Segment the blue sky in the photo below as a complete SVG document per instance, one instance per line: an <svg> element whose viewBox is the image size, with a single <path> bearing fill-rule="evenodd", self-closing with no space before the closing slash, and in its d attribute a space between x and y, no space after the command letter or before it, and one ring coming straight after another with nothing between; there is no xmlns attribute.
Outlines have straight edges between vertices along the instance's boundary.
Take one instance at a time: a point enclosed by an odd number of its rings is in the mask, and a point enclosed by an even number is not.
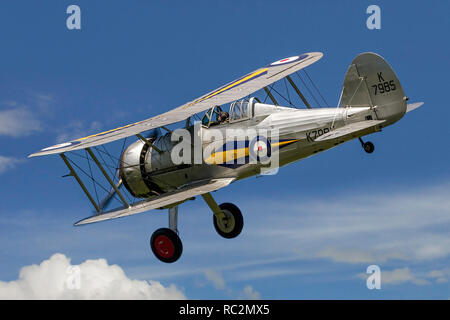
<svg viewBox="0 0 450 320"><path fill-rule="evenodd" d="M174 284L187 298L208 299L259 297L264 299L395 298L450 298L450 204L448 198L450 190L447 93L450 58L448 1L276 1L108 1L9 1L0 3L0 151L0 281L15 281L22 266L37 264L58 252L71 258L74 265L89 259L106 258L109 264L118 264L131 279L160 281L165 287ZM154 230L167 224L167 213L160 211L80 228L72 227L73 222L90 215L92 208L74 180L59 178L68 171L57 156L27 159L28 154L54 143L141 120L176 107L272 61L309 51L322 51L325 57L307 69L330 104L337 104L346 68L358 53L372 51L384 56L396 72L410 101L424 101L425 105L385 130L370 137L376 149L372 155L365 154L356 140L284 168L275 176L247 179L215 193L218 202L235 202L245 214L244 232L235 240L224 240L214 232L210 210L199 198L180 207L180 230L185 250L181 260L172 265L163 265L153 257L148 246L148 239ZM364 274L369 264L378 264L382 271L382 290L367 290ZM365 9L372 3L381 7L382 30L367 30ZM66 29L66 9L72 3L81 7L82 30Z"/></svg>

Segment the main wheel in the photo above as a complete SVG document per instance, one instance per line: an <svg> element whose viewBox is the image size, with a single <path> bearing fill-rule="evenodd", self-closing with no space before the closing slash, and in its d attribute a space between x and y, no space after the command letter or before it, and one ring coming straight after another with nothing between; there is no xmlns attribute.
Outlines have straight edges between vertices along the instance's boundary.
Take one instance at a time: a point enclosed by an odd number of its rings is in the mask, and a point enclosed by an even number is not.
<svg viewBox="0 0 450 320"><path fill-rule="evenodd" d="M370 142L365 142L363 146L364 149L366 153L372 153L374 150L374 145L373 143L369 141Z"/></svg>
<svg viewBox="0 0 450 320"><path fill-rule="evenodd" d="M218 219L214 214L213 218L214 226L217 232L223 237L229 239L237 237L243 229L243 217L241 212L238 207L231 203L225 203L218 205L224 214L224 219Z"/></svg>
<svg viewBox="0 0 450 320"><path fill-rule="evenodd" d="M178 260L182 253L182 243L177 233L170 229L166 228L160 228L153 233L150 240L150 245L153 252L156 257L163 262L168 263L172 263Z"/></svg>

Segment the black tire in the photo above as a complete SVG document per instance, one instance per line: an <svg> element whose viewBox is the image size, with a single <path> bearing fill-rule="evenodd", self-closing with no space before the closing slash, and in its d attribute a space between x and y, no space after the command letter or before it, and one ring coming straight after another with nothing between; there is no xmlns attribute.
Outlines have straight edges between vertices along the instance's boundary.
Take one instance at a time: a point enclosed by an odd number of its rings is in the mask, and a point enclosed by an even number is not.
<svg viewBox="0 0 450 320"><path fill-rule="evenodd" d="M241 232L243 228L244 223L243 222L243 217L241 212L239 208L235 205L231 203L224 203L219 205L220 208L224 213L227 218L226 221L219 222L216 216L213 214L213 220L214 226L218 234L225 238L229 239L237 237Z"/></svg>
<svg viewBox="0 0 450 320"><path fill-rule="evenodd" d="M150 240L150 246L153 253L160 261L167 263L172 263L178 260L181 255L183 250L182 243L177 233L172 230L168 228L160 228L153 233Z"/></svg>
<svg viewBox="0 0 450 320"><path fill-rule="evenodd" d="M373 153L374 149L374 144L371 142L365 142L363 146L364 149L366 153Z"/></svg>

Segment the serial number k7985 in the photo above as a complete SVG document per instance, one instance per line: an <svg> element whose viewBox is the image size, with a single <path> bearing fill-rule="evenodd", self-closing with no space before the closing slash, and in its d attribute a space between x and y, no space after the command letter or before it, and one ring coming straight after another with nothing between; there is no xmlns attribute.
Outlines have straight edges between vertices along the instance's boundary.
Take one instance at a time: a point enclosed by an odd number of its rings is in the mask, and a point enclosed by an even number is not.
<svg viewBox="0 0 450 320"><path fill-rule="evenodd" d="M306 137L308 142L312 142L317 138L331 131L331 127L326 127L328 128L323 128L310 131L306 133Z"/></svg>

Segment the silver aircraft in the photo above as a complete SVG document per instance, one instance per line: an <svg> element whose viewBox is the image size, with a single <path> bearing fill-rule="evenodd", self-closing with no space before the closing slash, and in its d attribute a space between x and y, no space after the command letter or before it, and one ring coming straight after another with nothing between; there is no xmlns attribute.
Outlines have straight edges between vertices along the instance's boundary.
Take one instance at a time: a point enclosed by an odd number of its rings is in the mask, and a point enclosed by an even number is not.
<svg viewBox="0 0 450 320"><path fill-rule="evenodd" d="M407 98L395 73L383 58L373 53L362 53L353 60L346 73L338 105L332 108L312 108L290 75L319 60L324 54L317 52L311 52L275 61L190 102L158 116L121 127L43 149L29 157L53 154L59 154L94 207L95 214L76 223L76 226L122 217L155 209L169 209L169 227L156 230L151 237L150 244L152 251L159 260L169 263L177 261L182 253L182 243L178 234L177 221L179 204L200 195L213 212L213 222L216 230L223 238L233 238L239 235L243 227L243 217L238 207L231 203L217 204L211 193L238 180L263 173L269 173L287 164L310 156L334 147L344 142L358 138L367 154L375 151L372 142L364 142L361 137L379 131L401 119L406 113L419 107L424 103L407 104ZM84 183L69 156L77 150L85 152L89 167L95 167L105 179L110 189L102 201L96 201ZM281 80L289 84L302 100L306 108L302 109L280 106L271 92L270 85ZM136 136L137 140L122 150L112 174L102 156L104 144L124 138ZM263 90L274 104L263 103L255 97L243 99L259 90ZM185 120L184 131L170 130L165 126ZM118 207L108 210L107 205L113 197L122 202ZM192 116L205 111L201 122L191 123ZM157 127L166 130L165 135Z"/></svg>

